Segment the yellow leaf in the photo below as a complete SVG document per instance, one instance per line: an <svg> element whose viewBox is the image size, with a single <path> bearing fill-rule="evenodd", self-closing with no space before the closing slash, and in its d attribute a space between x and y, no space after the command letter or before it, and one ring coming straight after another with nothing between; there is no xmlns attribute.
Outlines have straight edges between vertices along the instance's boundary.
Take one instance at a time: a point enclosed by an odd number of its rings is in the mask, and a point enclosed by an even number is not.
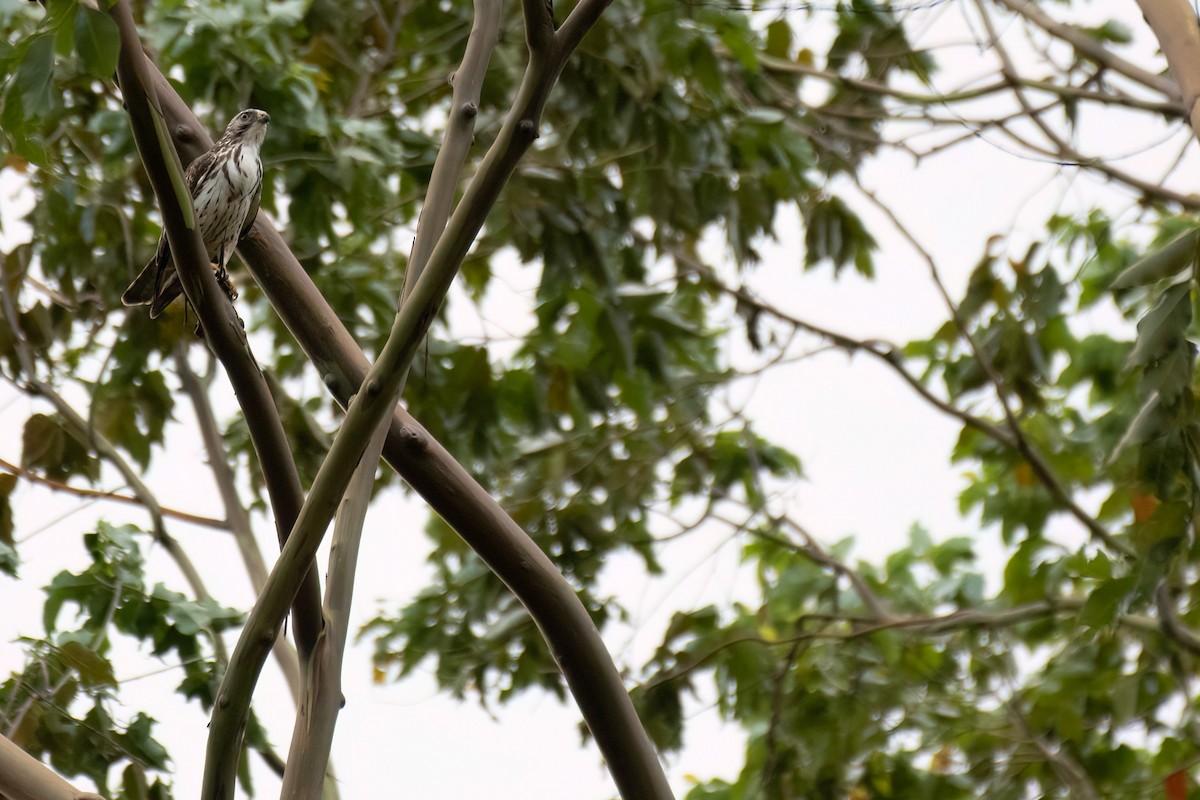
<svg viewBox="0 0 1200 800"><path fill-rule="evenodd" d="M1035 484L1035 478L1033 470L1031 466L1028 462L1023 461L1017 465L1014 471L1014 475L1017 485L1023 487L1029 487Z"/></svg>

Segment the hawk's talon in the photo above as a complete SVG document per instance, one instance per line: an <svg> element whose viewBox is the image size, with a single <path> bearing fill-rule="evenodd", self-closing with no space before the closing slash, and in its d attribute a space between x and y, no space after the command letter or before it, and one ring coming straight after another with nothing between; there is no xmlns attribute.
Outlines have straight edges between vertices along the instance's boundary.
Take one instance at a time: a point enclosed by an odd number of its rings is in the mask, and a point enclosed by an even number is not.
<svg viewBox="0 0 1200 800"><path fill-rule="evenodd" d="M233 283L225 266L225 256L223 245L219 254L219 260L215 269L215 275L217 282L231 302L238 298L238 293Z"/></svg>
<svg viewBox="0 0 1200 800"><path fill-rule="evenodd" d="M215 277L219 285L226 295L231 301L237 299L238 294L231 278L227 271L221 269L216 272Z"/></svg>

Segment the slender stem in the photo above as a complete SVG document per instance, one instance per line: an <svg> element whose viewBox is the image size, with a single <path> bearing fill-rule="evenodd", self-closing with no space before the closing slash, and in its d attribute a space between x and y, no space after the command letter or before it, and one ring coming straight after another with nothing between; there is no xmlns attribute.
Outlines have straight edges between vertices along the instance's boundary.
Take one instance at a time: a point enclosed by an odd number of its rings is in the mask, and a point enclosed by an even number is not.
<svg viewBox="0 0 1200 800"><path fill-rule="evenodd" d="M292 747L280 796L315 800L321 795L335 724L342 703L341 684L342 659L347 636L357 554L374 475L390 426L381 423L356 468L338 511L329 563L325 607L326 628L314 651L292 737ZM461 64L452 77L454 88L446 134L435 161L401 295L401 305L409 298L450 215L460 174L472 143L480 96L489 61L497 40L502 18L501 0L475 0L474 19Z"/></svg>
<svg viewBox="0 0 1200 800"><path fill-rule="evenodd" d="M633 710L624 687L588 615L557 568L462 465L403 408L394 408L383 457L410 485L449 524L511 590L529 610L559 658L559 665L577 697L583 716L601 748L620 787L641 783L649 787L641 796L621 789L627 796L670 797L653 748ZM315 366L331 393L344 408L364 384L369 365L365 356L265 215L260 214L256 225L238 247L258 284ZM156 71L154 81L179 152L192 158L212 145L202 125L166 79ZM607 4L588 0L578 5L556 33L556 41L571 42L563 34L581 37Z"/></svg>
<svg viewBox="0 0 1200 800"><path fill-rule="evenodd" d="M1145 70L1125 60L1109 50L1090 34L1054 19L1032 0L995 0L998 4L1019 15L1049 34L1070 44L1076 51L1102 66L1127 77L1174 100L1179 100L1179 89L1171 79Z"/></svg>
<svg viewBox="0 0 1200 800"><path fill-rule="evenodd" d="M1200 655L1200 637L1186 626L1179 618L1172 599L1166 581L1162 579L1156 589L1155 599L1164 634L1174 640L1184 648L1194 654Z"/></svg>
<svg viewBox="0 0 1200 800"><path fill-rule="evenodd" d="M1200 23L1192 6L1185 0L1137 0L1144 17L1154 33L1167 60L1171 75L1178 84L1193 132L1200 138Z"/></svg>
<svg viewBox="0 0 1200 800"><path fill-rule="evenodd" d="M856 184L865 197L892 222L896 230L926 262L931 278L948 309L955 324L995 391L1016 449L1029 464L1035 475L1058 505L1077 519L1094 537L1128 558L1134 557L1135 553L1131 547L1117 538L1079 505L1058 478L1050 464L1025 433L1011 406L1003 380L987 355L978 343L946 287L933 257L920 243L898 217L895 212L856 179Z"/></svg>
<svg viewBox="0 0 1200 800"><path fill-rule="evenodd" d="M163 512L154 495L138 474L112 443L100 433L89 426L88 422L47 382L42 381L37 377L31 349L18 320L15 303L9 290L7 280L0 280L0 307L13 335L19 362L27 377L28 391L46 399L55 409L67 432L80 443L116 468L151 517L154 538L164 548L180 570L197 599L211 598L198 571L187 554L166 529ZM216 658L223 663L227 660L224 639L209 626L206 632L213 646Z"/></svg>
<svg viewBox="0 0 1200 800"><path fill-rule="evenodd" d="M645 690L681 677L698 669L722 651L741 644L755 644L769 647L790 646L797 642L820 640L840 642L858 640L886 630L906 630L932 635L945 635L972 628L1003 628L1046 617L1078 613L1086 603L1086 598L1063 597L999 609L965 609L937 615L906 617L878 620L872 617L818 614L803 615L796 620L795 627L801 629L810 622L821 622L822 626L815 630L801 630L794 635L767 638L755 633L731 633L702 652L690 655L676 666L645 681L639 688ZM1157 634L1161 629L1159 621L1143 615L1121 614L1116 619L1117 623L1138 631Z"/></svg>
<svg viewBox="0 0 1200 800"><path fill-rule="evenodd" d="M190 399L208 458L208 462L224 506L228 528L232 534L256 595L262 590L268 575L266 564L253 531L249 514L237 495L234 474L224 447L213 410L204 386L187 361L186 348L181 344L175 351L176 372L185 393ZM274 645L273 652L294 700L298 703L301 695L298 654L288 640L278 637Z"/></svg>
<svg viewBox="0 0 1200 800"><path fill-rule="evenodd" d="M883 342L857 339L796 317L756 296L746 288L734 288L723 283L711 267L679 248L671 248L670 254L686 271L696 275L708 286L735 299L739 306L754 314L766 314L801 330L817 335L850 354L863 352L881 361L899 376L924 399L941 412L958 420L965 425L1010 448L1015 447L1015 441L1008 433L988 421L967 412L936 396L914 375L906 368L894 345Z"/></svg>
<svg viewBox="0 0 1200 800"><path fill-rule="evenodd" d="M350 616L356 567L364 522L372 491L376 469L387 432L387 424L382 424L373 436L362 458L356 467L338 510L331 545L324 609L327 623L314 651L304 688L305 692L296 718L280 797L290 800L319 800L322 796L337 717L344 701L341 679L344 653L351 626Z"/></svg>
<svg viewBox="0 0 1200 800"><path fill-rule="evenodd" d="M498 37L502 15L501 0L475 0L473 22L463 58L457 71L452 76L453 92L446 134L434 162L429 187L421 213L412 250L405 275L402 302L410 295L444 229L452 207L459 176L474 139L474 131L481 91L488 64Z"/></svg>
<svg viewBox="0 0 1200 800"><path fill-rule="evenodd" d="M1027 118L1036 126L1053 146L1053 157L1066 163L1099 172L1110 178L1134 189L1146 196L1174 203L1191 210L1200 208L1200 199L1171 190L1156 182L1147 181L1132 173L1120 169L1103 159L1085 156L1050 126L1032 106L1025 96L1020 76L1001 39L982 0L975 1L989 39L989 44L1000 60L1002 73Z"/></svg>
<svg viewBox="0 0 1200 800"><path fill-rule="evenodd" d="M1015 702L1009 702L1007 706L1010 718L1016 727L1034 746L1063 786L1067 789L1071 796L1086 800L1100 800L1100 795L1086 770L1074 757L1068 748L1054 743L1045 735L1032 731L1025 717Z"/></svg>
<svg viewBox="0 0 1200 800"><path fill-rule="evenodd" d="M137 496L118 493L114 490L107 491L75 486L51 479L0 458L0 470L28 481L40 484L54 490L85 498L113 501L133 505L145 507L143 500ZM170 518L200 526L228 532L229 528L227 521L203 516L168 507L159 506L159 510L164 518Z"/></svg>

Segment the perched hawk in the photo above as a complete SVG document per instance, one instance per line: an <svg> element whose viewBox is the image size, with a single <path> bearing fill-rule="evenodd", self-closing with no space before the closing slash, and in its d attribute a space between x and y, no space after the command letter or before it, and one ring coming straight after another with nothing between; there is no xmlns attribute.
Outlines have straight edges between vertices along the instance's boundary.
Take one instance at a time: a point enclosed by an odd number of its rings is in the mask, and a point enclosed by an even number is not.
<svg viewBox="0 0 1200 800"><path fill-rule="evenodd" d="M232 298L226 267L238 243L254 222L260 203L263 173L259 152L271 119L265 111L248 108L234 117L221 138L211 149L194 160L185 171L184 179L192 198L197 222L210 260L215 266L219 283ZM124 292L122 301L125 306L150 305L150 318L156 318L182 291L165 230L160 237L156 254Z"/></svg>

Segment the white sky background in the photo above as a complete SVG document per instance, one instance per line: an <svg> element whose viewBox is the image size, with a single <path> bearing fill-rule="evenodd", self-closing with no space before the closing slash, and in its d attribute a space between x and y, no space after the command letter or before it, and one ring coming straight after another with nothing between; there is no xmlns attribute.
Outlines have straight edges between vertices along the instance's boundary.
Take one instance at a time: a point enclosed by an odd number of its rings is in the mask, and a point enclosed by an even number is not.
<svg viewBox="0 0 1200 800"><path fill-rule="evenodd" d="M925 404L881 363L828 350L739 384L732 397L761 434L801 455L807 479L783 488L778 501L825 543L853 533L863 557L877 559L906 543L909 526L919 521L937 537L974 534L997 554L992 535L957 514L957 495L966 482L947 459L960 427ZM348 654L345 679L346 699L332 753L345 799L382 793L386 796L605 799L615 794L594 745L580 748L576 709L531 693L489 714L472 703L456 703L438 694L432 676L423 671L399 684L372 685L369 641ZM1100 204L1122 219L1135 219L1134 199L1095 176L1017 156L1012 145L993 132L914 167L911 158L889 152L867 163L862 181L899 215L937 260L952 293L958 298L988 236L1012 231L1000 247L1019 259L1051 213L1076 213ZM795 316L858 337L902 342L930 334L947 316L923 262L867 204L854 202L881 244L874 282L847 273L836 282L828 269L802 274L801 231L795 210L784 210L779 217L779 244L764 246L764 264L745 277L758 293ZM665 578L644 580L633 557L613 559L600 591L620 595L634 618L605 633L619 664L637 666L650 654L673 610L753 596L726 530L704 529L664 546ZM88 562L79 537L99 518L146 525L145 513L122 505L88 503L22 483L15 500L22 566L20 583L0 577L0 642L40 633L41 586L60 570L81 568ZM390 490L368 513L354 613L363 622L382 608L392 610L426 584L423 504ZM129 715L144 708L161 721L155 732L176 759L175 795L182 800L198 793L207 719L171 694L181 675L174 669L144 677L162 665L122 644L116 662ZM955 2L914 12L917 47L955 43L936 52L942 71L938 86L957 89L968 78L994 75L993 58L974 45L974 7ZM744 755L740 733L720 723L710 703L696 701L690 711L685 752L669 760L670 777L679 796L688 789L687 775L734 778ZM1081 117L1081 150L1103 156L1138 154L1119 162L1124 169L1154 180L1166 170L1187 137L1186 131L1163 144L1168 128L1114 124L1108 111L1094 128L1086 111ZM172 452L147 477L163 505L203 513L219 509L198 436L183 416L171 429ZM538 271L515 267L501 275L481 322L456 289L450 309L464 336L499 335L524 329ZM253 596L229 536L173 522L171 530L198 564L211 592L223 603L248 607ZM292 703L271 661L254 702L280 752L286 754ZM0 389L0 459L20 461L20 421L43 406L6 386ZM1132 4L1097 3L1082 10L1089 22L1122 12L1138 39L1123 55L1154 70L1162 66L1153 41ZM20 237L21 182L11 171L0 172L1 236ZM148 544L153 580L183 586L171 562ZM735 328L728 342L731 361L749 365L743 333ZM21 664L17 645L0 646L0 675ZM256 769L260 797L277 796L277 783L264 769ZM1125 324L1114 312L1089 315L1084 323L1106 328ZM272 527L260 518L257 523L268 559L275 548ZM811 21L795 14L796 25L829 28L830 12L817 12ZM1019 30L1002 30L1006 43L1028 56ZM1069 521L1055 528L1065 537L1079 537ZM120 488L117 478L106 472L106 488ZM1195 158L1178 175L1194 177ZM227 396L220 407L227 416L235 408ZM834 188L854 200L854 189Z"/></svg>

